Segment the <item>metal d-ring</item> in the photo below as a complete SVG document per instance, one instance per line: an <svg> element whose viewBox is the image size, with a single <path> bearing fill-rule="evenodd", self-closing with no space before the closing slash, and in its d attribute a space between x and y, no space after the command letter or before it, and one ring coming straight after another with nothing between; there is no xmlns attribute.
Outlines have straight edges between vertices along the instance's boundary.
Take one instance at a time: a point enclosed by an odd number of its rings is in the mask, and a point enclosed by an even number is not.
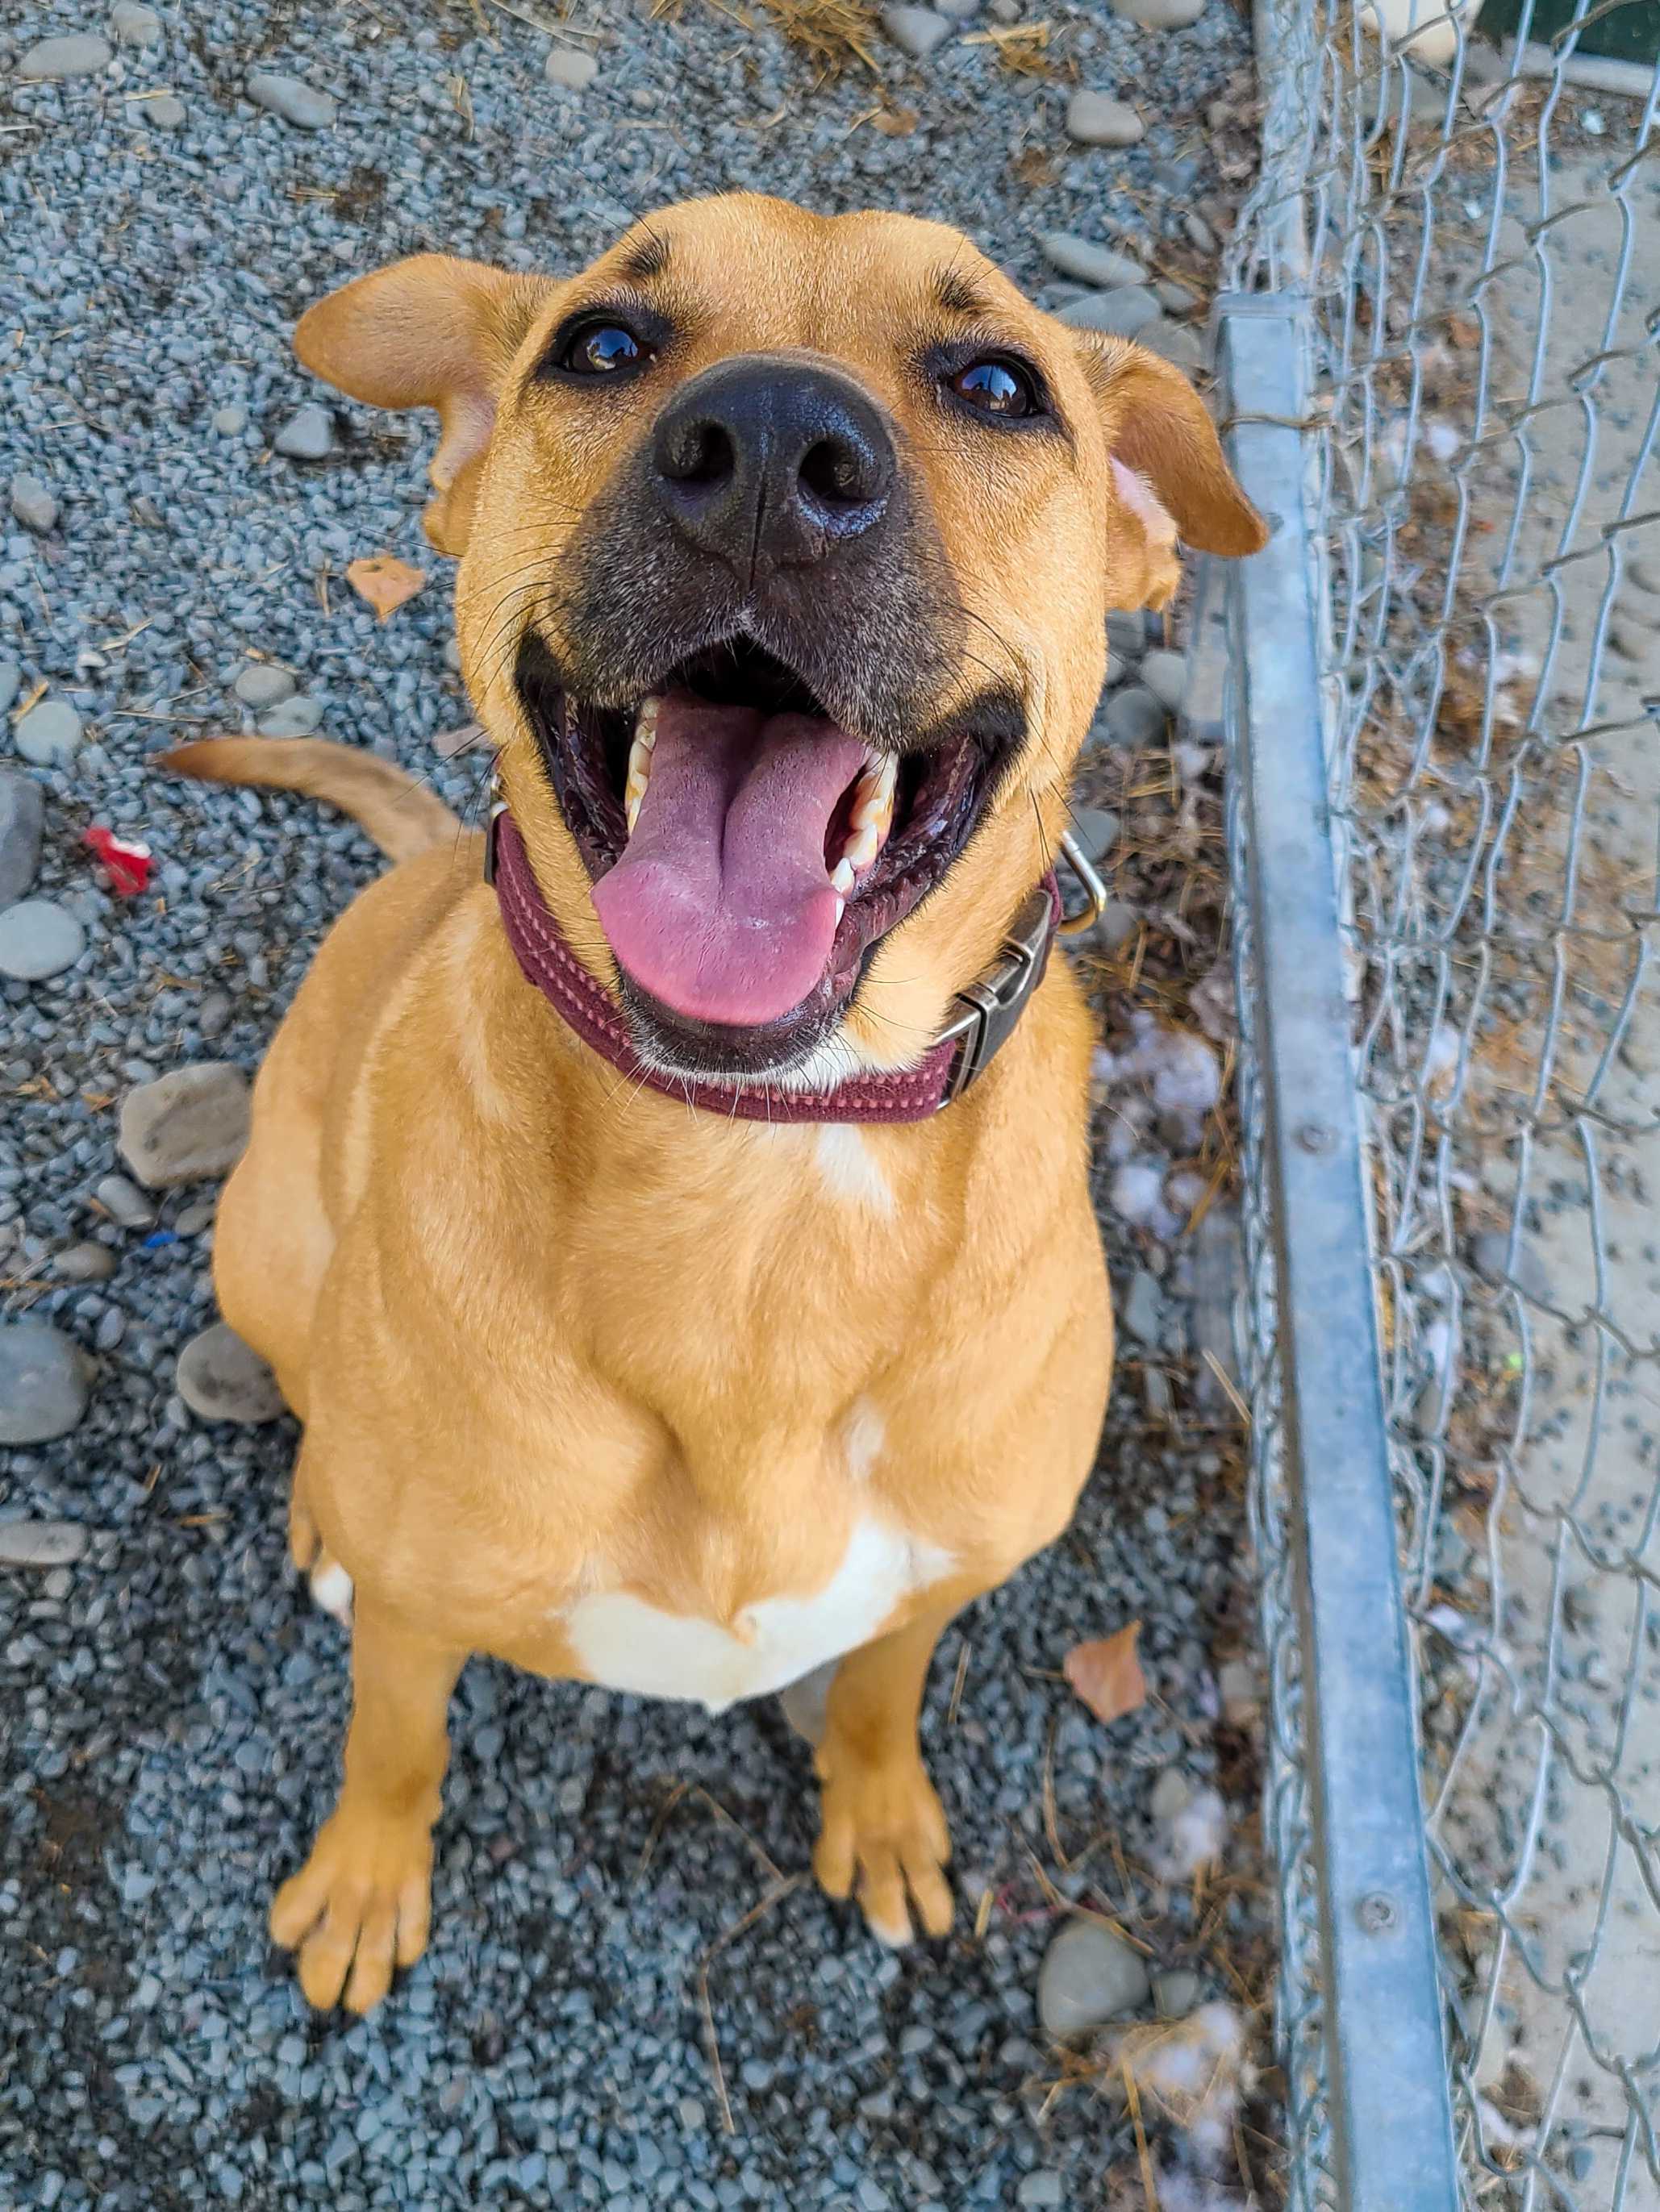
<svg viewBox="0 0 1660 2212"><path fill-rule="evenodd" d="M1074 915L1063 914L1058 926L1060 934L1072 935L1087 929L1098 921L1109 902L1108 888L1071 830L1060 838L1061 851L1085 890L1089 904Z"/></svg>

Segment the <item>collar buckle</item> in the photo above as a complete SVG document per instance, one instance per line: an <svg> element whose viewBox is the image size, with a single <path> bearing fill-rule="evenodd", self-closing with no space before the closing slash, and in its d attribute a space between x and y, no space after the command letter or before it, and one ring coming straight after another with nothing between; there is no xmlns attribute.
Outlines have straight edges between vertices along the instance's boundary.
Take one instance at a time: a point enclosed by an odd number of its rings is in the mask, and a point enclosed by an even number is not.
<svg viewBox="0 0 1660 2212"><path fill-rule="evenodd" d="M1019 910L991 969L956 995L960 1012L945 1026L937 1042L961 1040L939 1105L943 1108L960 1095L988 1064L1016 1026L1027 1001L1043 977L1055 929L1055 900L1047 884L1037 887Z"/></svg>

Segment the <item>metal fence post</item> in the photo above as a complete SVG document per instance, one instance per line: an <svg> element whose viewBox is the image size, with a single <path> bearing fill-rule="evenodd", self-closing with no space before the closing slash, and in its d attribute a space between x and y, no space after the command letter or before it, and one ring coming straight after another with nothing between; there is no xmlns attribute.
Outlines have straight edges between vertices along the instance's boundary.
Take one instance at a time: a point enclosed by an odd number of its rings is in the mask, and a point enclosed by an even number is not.
<svg viewBox="0 0 1660 2212"><path fill-rule="evenodd" d="M1286 1473L1296 1533L1321 1929L1320 1968L1333 2158L1341 2212L1455 2212L1459 2203L1419 1782L1413 1681L1399 1579L1339 903L1329 828L1318 656L1320 590L1305 479L1307 305L1296 295L1230 295L1217 304L1231 460L1245 489L1276 524L1271 542L1233 580L1233 653L1239 689L1232 768L1242 781L1257 976L1269 980L1250 1013L1258 1037L1274 1236Z"/></svg>

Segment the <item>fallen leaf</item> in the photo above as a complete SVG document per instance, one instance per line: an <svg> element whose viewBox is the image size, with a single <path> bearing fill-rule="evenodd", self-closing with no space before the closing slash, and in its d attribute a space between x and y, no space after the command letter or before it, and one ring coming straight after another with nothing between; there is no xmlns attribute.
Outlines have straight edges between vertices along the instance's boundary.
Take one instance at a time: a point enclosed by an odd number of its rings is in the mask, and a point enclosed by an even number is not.
<svg viewBox="0 0 1660 2212"><path fill-rule="evenodd" d="M1078 1644L1067 1655L1064 1663L1065 1676L1076 1694L1104 1723L1110 1723L1138 1709L1145 1701L1148 1692L1136 1652L1140 1625L1138 1620L1110 1637Z"/></svg>
<svg viewBox="0 0 1660 2212"><path fill-rule="evenodd" d="M871 116L872 126L881 135L892 138L908 136L916 129L920 118L916 111L907 108L879 108Z"/></svg>
<svg viewBox="0 0 1660 2212"><path fill-rule="evenodd" d="M425 572L386 553L357 558L348 565L345 573L348 582L385 623L396 610L421 591L427 580Z"/></svg>

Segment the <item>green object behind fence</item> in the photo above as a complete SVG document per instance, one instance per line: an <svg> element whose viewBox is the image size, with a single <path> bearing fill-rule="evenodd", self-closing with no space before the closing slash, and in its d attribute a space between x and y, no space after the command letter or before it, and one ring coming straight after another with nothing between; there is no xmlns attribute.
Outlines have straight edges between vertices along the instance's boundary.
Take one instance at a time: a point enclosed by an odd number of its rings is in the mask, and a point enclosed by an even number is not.
<svg viewBox="0 0 1660 2212"><path fill-rule="evenodd" d="M1660 0L1625 0L1603 15L1598 12L1600 0L1593 0L1584 13L1596 20L1588 21L1580 34L1574 51L1584 53L1652 64L1660 57ZM1577 10L1573 0L1537 0L1526 32L1530 43L1551 43L1573 22ZM1480 13L1478 31L1496 42L1510 39L1517 30L1524 15L1524 0L1487 0Z"/></svg>

